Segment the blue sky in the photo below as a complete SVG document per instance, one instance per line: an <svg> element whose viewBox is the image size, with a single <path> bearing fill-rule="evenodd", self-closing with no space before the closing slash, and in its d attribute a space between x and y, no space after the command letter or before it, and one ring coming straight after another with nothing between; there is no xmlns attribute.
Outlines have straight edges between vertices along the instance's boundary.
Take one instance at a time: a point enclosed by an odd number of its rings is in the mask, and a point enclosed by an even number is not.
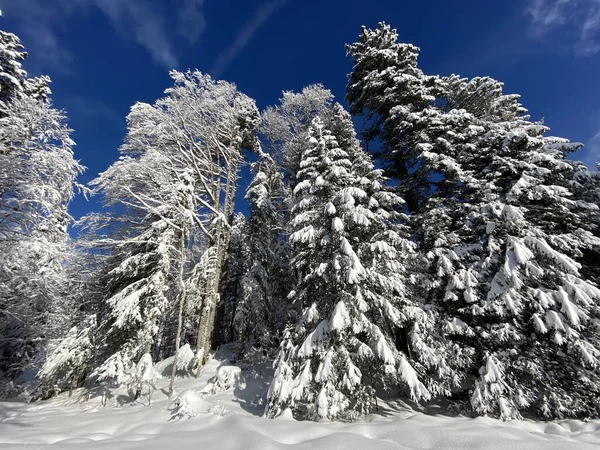
<svg viewBox="0 0 600 450"><path fill-rule="evenodd" d="M421 46L421 66L427 74L489 75L505 82L506 93L519 93L534 119L544 118L554 134L587 144L577 157L590 165L600 157L600 0L437 0L421 1L377 0L0 0L0 28L20 35L30 55L25 67L30 73L51 75L54 104L67 110L76 143L75 154L88 169L81 181L88 181L114 161L125 130L125 117L134 101L155 101L169 84L168 69L196 68L236 83L243 92L256 99L260 109L277 101L283 90L299 90L307 84L319 82L331 89L339 100L343 99L345 83L351 64L343 45L355 40L363 24L373 28L383 19L399 30L400 40ZM70 210L76 218L97 206L77 197Z"/></svg>

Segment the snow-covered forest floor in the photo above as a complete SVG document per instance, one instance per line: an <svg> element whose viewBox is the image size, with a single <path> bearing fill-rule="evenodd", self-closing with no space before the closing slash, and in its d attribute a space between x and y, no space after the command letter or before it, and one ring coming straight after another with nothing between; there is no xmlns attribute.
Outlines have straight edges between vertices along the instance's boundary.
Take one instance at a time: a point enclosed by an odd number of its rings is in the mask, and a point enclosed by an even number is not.
<svg viewBox="0 0 600 450"><path fill-rule="evenodd" d="M106 406L102 408L100 396L89 398L83 389L76 390L71 398L65 393L51 400L28 404L13 402L0 403L0 449L36 448L87 449L201 449L281 449L286 448L367 450L372 449L538 449L590 449L600 447L600 420L585 422L570 420L551 422L516 421L506 422L484 417L474 419L433 414L434 407L426 414L401 404L381 403L379 413L355 423L296 421L287 413L273 420L263 418L265 395L272 377L271 360L242 366L241 378L232 389L212 395L199 393L205 388L220 366L229 365L230 353L226 348L208 362L199 378L184 376L176 380L177 394L186 399L189 414L177 415L179 410L173 399L167 398L169 360L156 365L156 370L163 374L157 381L151 404L144 397L135 402L124 387L111 392Z"/></svg>

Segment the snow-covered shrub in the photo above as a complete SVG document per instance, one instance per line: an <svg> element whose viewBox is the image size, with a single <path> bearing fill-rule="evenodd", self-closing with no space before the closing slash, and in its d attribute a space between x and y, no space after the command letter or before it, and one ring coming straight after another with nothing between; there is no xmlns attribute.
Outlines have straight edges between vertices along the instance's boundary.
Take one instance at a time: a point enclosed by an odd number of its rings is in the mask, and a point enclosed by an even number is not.
<svg viewBox="0 0 600 450"><path fill-rule="evenodd" d="M135 366L131 363L133 350L130 346L125 346L122 350L116 353L111 356L93 371L92 375L97 381L106 383L109 385L118 386L129 382L132 378Z"/></svg>
<svg viewBox="0 0 600 450"><path fill-rule="evenodd" d="M151 354L145 353L137 364L134 376L129 385L130 390L134 391L136 399L143 395L148 395L148 403L150 404L153 391L156 389L155 384L156 374L154 370Z"/></svg>
<svg viewBox="0 0 600 450"><path fill-rule="evenodd" d="M215 376L209 380L207 385L201 392L203 393L214 394L228 390L239 385L243 382L240 368L235 366L220 366Z"/></svg>
<svg viewBox="0 0 600 450"><path fill-rule="evenodd" d="M189 370L191 365L195 358L195 355L191 348L187 343L180 348L177 353L177 370Z"/></svg>
<svg viewBox="0 0 600 450"><path fill-rule="evenodd" d="M181 392L172 403L173 409L171 410L172 414L172 418L188 418L190 419L195 417L197 412L196 409L197 405L201 404L202 400L199 395L194 391L190 390L186 390Z"/></svg>
<svg viewBox="0 0 600 450"><path fill-rule="evenodd" d="M230 412L225 406L220 404L220 402L216 402L218 403L212 407L207 411L208 413L219 417L223 417L229 414L230 414Z"/></svg>

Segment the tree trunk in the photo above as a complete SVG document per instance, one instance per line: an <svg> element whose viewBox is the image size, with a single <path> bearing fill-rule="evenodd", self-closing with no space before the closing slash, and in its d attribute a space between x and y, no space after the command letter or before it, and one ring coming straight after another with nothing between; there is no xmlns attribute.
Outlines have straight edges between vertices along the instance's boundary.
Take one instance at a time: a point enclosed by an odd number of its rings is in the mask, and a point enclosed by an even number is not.
<svg viewBox="0 0 600 450"><path fill-rule="evenodd" d="M168 396L171 397L174 391L174 382L177 370L178 356L178 352L180 348L181 336L183 320L183 310L186 299L186 289L184 279L185 253L185 237L182 231L180 242L180 264L179 277L180 293L178 315L177 333L175 339L175 352L173 360L171 375L168 391Z"/></svg>
<svg viewBox="0 0 600 450"><path fill-rule="evenodd" d="M224 295L221 295L224 291L226 284L227 270L230 252L231 229L230 227L233 221L235 194L237 186L237 180L239 169L239 161L236 157L229 165L227 170L226 193L224 203L224 214L227 219L227 226L221 227L222 236L219 255L219 276L217 280L217 289L219 293L213 314L211 337L210 335L212 345L216 347L218 343L217 338L221 329L224 316Z"/></svg>
<svg viewBox="0 0 600 450"><path fill-rule="evenodd" d="M225 325L223 324L225 313L225 304L227 300L226 291L228 280L228 273L230 254L230 240L229 238L225 252L225 258L223 258L221 273L218 290L219 294L219 300L215 308L215 328L217 331L213 333L212 346L215 347L219 346L223 342L222 330ZM229 223L233 223L231 219Z"/></svg>
<svg viewBox="0 0 600 450"><path fill-rule="evenodd" d="M230 234L230 229L229 227L233 213L234 202L239 161L236 159L229 163L227 170L227 176L225 190L225 197L221 211L228 222L227 224L218 223L214 231L216 253L214 267L214 271L208 283L206 307L204 307L199 326L197 349L203 348L204 352L202 364L206 362L211 346L215 330L221 327L216 325L217 309L221 302L219 292L221 276L223 269L224 261L227 256ZM200 372L200 365L196 373L196 377Z"/></svg>
<svg viewBox="0 0 600 450"><path fill-rule="evenodd" d="M69 395L69 399L72 395L72 393L74 389L76 386L78 379L78 377L75 372L72 376L70 386Z"/></svg>
<svg viewBox="0 0 600 450"><path fill-rule="evenodd" d="M403 192L404 199L406 203L409 213L414 213L418 211L419 207L419 200L418 196L414 191L414 187L409 189L405 189ZM398 178L401 182L409 177L409 173L407 168L403 157L400 152L394 159L394 167Z"/></svg>
<svg viewBox="0 0 600 450"><path fill-rule="evenodd" d="M215 283L219 276L218 269L218 250L219 238L218 235L216 241L213 245L215 255L211 256L211 260L209 266L210 274L207 281L206 295L202 307L201 314L199 319L196 351L203 349L204 353L203 360L198 362L195 375L198 377L202 366L206 360L207 354L209 349L206 344L209 336L212 331L210 321L211 323L212 311L214 310L218 294Z"/></svg>

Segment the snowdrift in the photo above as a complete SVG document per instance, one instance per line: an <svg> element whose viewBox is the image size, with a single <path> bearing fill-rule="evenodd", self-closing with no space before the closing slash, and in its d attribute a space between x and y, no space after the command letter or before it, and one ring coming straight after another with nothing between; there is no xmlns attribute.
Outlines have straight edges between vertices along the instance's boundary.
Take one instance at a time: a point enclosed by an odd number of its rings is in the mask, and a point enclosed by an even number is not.
<svg viewBox="0 0 600 450"><path fill-rule="evenodd" d="M399 404L383 402L380 413L357 423L311 422L298 422L287 412L273 420L263 418L265 395L273 373L270 360L244 365L240 371L232 367L226 356L209 360L199 378L181 376L176 381L177 393L170 399L166 397L170 364L168 360L156 365L156 370L164 376L157 381L152 403L149 407L144 400L133 401L125 389L113 390L106 407L102 407L99 397L87 398L87 394L80 389L69 399L66 393L52 400L29 404L17 403L0 403L0 449L36 448L77 449L191 449L318 449L374 450L397 449L409 450L454 449L495 449L528 450L573 448L579 450L596 449L600 444L600 420L585 422L570 420L552 422L511 421L506 423L486 417L476 419L421 413ZM213 394L200 392L207 387Z"/></svg>

